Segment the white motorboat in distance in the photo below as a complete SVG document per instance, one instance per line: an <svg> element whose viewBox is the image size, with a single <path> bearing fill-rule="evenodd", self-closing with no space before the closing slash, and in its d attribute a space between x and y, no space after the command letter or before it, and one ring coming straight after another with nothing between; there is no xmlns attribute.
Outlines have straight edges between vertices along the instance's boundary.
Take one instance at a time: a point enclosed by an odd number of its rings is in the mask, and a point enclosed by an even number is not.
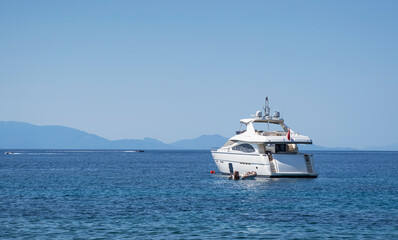
<svg viewBox="0 0 398 240"><path fill-rule="evenodd" d="M241 124L246 126L246 130L241 131L237 131L235 136L231 137L221 148L213 148L211 152L214 160L218 168L221 173L230 175L235 171L244 172L255 171L257 176L270 177L299 177L314 178L318 176L314 168L313 154L304 153L300 153L297 144L312 144L312 140L308 137L295 132L286 125L281 117L279 112L276 111L273 116L270 116L270 110L267 96L263 113L257 110L255 117L240 120Z"/></svg>

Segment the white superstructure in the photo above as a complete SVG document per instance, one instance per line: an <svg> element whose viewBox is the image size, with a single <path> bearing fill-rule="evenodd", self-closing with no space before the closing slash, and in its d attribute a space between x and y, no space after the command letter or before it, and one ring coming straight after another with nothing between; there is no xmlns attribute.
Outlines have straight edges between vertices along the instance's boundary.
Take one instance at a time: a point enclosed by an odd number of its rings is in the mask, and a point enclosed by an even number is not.
<svg viewBox="0 0 398 240"><path fill-rule="evenodd" d="M286 125L281 117L279 112L275 112L273 116L270 115L270 109L268 105L268 96L264 109L264 114L258 110L253 118L241 119L240 123L246 125L246 130L241 131L237 131L235 136L231 137L221 148L216 149L212 149L212 156L220 172L224 174L231 174L235 171L244 172L255 171L258 176L275 177L317 177L318 175L314 169L313 154L299 153L297 144L312 144L312 140L307 136L301 135L295 132ZM280 129L274 130L275 126Z"/></svg>

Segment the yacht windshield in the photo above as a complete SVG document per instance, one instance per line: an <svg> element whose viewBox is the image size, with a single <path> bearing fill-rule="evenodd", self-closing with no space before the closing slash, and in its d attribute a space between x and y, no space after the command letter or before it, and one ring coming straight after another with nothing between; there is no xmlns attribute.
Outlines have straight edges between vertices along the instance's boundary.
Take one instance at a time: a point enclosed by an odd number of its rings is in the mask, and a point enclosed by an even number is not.
<svg viewBox="0 0 398 240"><path fill-rule="evenodd" d="M255 129L255 130L263 132L285 132L283 128L282 128L280 124L271 123L261 122L254 122L253 125Z"/></svg>

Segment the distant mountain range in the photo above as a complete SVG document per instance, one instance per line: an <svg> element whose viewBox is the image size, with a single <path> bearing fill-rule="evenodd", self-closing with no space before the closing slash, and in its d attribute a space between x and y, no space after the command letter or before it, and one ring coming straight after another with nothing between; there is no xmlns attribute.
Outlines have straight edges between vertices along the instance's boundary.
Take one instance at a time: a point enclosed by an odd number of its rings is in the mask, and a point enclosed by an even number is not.
<svg viewBox="0 0 398 240"><path fill-rule="evenodd" d="M112 141L102 137L72 128L60 126L38 126L23 122L5 121L0 121L0 148L3 149L210 149L211 147L222 146L228 139L219 135L203 135L194 139L182 140L169 144L164 143L156 139L151 138L137 139L128 139Z"/></svg>
<svg viewBox="0 0 398 240"><path fill-rule="evenodd" d="M135 139L111 140L92 134L72 128L60 126L38 126L23 122L7 121L0 121L0 149L209 149L212 147L221 147L229 139L219 135L203 135L197 138L177 141L173 143L167 144L153 138ZM359 150L351 148L330 148L314 145L301 145L300 150ZM398 144L374 147L369 147L362 150L398 151Z"/></svg>

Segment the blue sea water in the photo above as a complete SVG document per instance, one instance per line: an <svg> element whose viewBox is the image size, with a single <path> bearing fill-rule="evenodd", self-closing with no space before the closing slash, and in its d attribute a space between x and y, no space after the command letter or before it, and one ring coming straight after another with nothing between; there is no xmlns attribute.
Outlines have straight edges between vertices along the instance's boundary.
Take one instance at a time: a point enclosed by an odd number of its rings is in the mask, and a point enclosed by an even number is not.
<svg viewBox="0 0 398 240"><path fill-rule="evenodd" d="M320 176L315 179L274 179L260 178L250 181L231 181L219 174L210 174L209 170L217 170L209 151L147 151L141 154L125 151L88 151L14 150L14 155L0 154L0 238L5 239L240 239L307 239L312 238L394 239L398 239L398 152L314 152L316 168Z"/></svg>

